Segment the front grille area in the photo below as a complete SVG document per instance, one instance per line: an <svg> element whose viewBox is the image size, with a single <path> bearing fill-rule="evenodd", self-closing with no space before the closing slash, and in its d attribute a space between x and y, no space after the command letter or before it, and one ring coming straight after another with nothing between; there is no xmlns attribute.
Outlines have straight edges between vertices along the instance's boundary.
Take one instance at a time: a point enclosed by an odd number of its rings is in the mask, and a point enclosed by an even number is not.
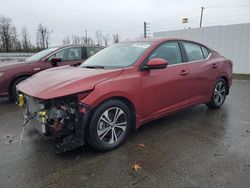
<svg viewBox="0 0 250 188"><path fill-rule="evenodd" d="M26 101L26 109L29 115L29 116L33 117L30 120L30 124L37 129L40 133L45 134L46 132L46 125L41 122L41 119L39 113L42 109L41 108L42 101L39 100L35 98L30 96L27 96L25 97Z"/></svg>
<svg viewBox="0 0 250 188"><path fill-rule="evenodd" d="M40 109L40 105L38 100L32 97L29 96L25 99L27 100L27 104L26 104L28 109L31 114L33 114L39 111Z"/></svg>
<svg viewBox="0 0 250 188"><path fill-rule="evenodd" d="M36 98L23 94L24 98L23 100L24 102L23 108L25 117L29 119L29 124L37 129L39 133L45 137L53 142L53 147L57 152L61 152L79 147L85 143L84 133L84 129L85 125L82 122L86 122L85 115L79 109L78 99L77 96L68 96L60 98L45 100L40 99Z"/></svg>

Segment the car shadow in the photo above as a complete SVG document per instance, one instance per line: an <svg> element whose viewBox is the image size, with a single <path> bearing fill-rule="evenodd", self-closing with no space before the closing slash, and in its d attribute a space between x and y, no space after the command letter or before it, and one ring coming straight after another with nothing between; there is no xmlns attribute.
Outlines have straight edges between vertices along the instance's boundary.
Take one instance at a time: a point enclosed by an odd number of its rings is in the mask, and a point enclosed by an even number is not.
<svg viewBox="0 0 250 188"><path fill-rule="evenodd" d="M11 102L8 97L1 97L0 100L0 105L3 104L8 104L9 103L10 104L15 102Z"/></svg>

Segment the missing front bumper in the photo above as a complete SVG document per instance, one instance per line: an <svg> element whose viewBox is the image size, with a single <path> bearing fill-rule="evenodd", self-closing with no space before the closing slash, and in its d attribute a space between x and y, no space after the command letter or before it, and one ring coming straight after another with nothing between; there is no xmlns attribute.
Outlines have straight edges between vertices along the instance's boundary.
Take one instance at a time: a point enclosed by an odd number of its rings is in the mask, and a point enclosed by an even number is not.
<svg viewBox="0 0 250 188"><path fill-rule="evenodd" d="M76 97L66 97L58 99L46 101L42 101L38 99L28 96L22 94L19 98L19 106L23 108L24 112L26 118L30 118L30 124L36 128L40 134L44 136L48 140L52 147L55 152L60 153L77 148L85 144L85 128L88 121L90 108L87 105L79 104Z"/></svg>

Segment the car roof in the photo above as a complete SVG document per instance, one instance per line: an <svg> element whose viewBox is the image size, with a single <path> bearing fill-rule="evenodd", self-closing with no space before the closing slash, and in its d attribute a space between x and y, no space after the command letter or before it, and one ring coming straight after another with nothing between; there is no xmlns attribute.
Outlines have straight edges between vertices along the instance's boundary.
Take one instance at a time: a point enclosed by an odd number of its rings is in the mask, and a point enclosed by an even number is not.
<svg viewBox="0 0 250 188"><path fill-rule="evenodd" d="M54 46L49 48L56 48L60 49L70 47L92 47L105 48L105 46L92 45L84 44L79 44L73 45L74 44L70 45L68 45Z"/></svg>
<svg viewBox="0 0 250 188"><path fill-rule="evenodd" d="M151 42L161 44L159 43L170 41L184 41L198 44L204 46L209 49L210 49L210 48L203 44L199 42L194 41L186 39L178 38L141 38L143 39L134 40L123 42L121 43L138 42Z"/></svg>

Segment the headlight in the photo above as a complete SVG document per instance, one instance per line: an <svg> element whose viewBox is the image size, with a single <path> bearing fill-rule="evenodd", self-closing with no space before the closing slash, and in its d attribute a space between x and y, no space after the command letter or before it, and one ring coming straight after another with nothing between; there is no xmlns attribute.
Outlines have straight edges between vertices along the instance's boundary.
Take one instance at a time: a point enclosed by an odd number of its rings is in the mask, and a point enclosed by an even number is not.
<svg viewBox="0 0 250 188"><path fill-rule="evenodd" d="M4 73L5 72L0 72L0 77L3 77Z"/></svg>

